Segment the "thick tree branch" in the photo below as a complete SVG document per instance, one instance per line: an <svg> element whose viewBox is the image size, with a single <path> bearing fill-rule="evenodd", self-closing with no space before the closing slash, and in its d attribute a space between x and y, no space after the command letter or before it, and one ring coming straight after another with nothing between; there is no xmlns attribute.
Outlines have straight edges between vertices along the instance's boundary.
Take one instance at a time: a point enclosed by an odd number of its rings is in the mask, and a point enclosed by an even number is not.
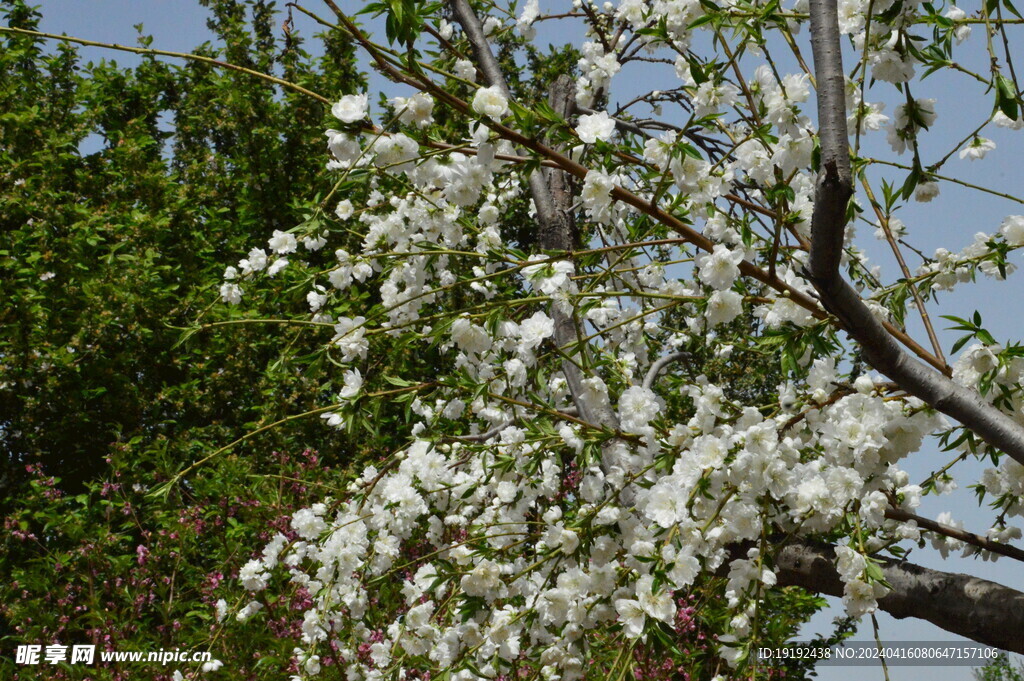
<svg viewBox="0 0 1024 681"><path fill-rule="evenodd" d="M983 400L978 393L955 383L940 372L928 367L905 353L839 272L845 229L847 204L853 193L845 103L845 82L843 74L836 0L812 0L810 8L813 53L818 93L819 134L821 146L821 171L817 182L812 224L812 238L808 275L826 308L836 316L849 335L862 346L865 358L873 367L899 384L901 388L963 424L987 442L1024 465L1024 429L1009 416Z"/></svg>
<svg viewBox="0 0 1024 681"><path fill-rule="evenodd" d="M913 617L926 620L945 630L984 644L995 646L1011 652L1024 653L1024 593L993 582L962 574L941 572L909 563L881 558L884 579L892 588L891 592L879 600L879 608L899 619ZM835 555L833 547L798 542L784 547L776 554L775 563L779 586L799 586L813 592L839 597L843 595L843 584L834 565Z"/></svg>

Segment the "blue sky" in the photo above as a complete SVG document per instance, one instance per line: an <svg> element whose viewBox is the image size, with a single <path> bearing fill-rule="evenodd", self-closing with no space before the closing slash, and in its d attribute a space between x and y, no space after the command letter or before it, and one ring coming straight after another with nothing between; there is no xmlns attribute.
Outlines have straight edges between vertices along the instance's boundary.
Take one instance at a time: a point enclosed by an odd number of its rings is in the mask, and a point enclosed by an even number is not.
<svg viewBox="0 0 1024 681"><path fill-rule="evenodd" d="M135 24L143 23L145 33L154 36L153 48L184 52L212 37L205 25L207 13L195 0L37 0L43 12L42 30L101 41L135 45ZM940 245L955 251L968 244L976 231L994 232L1005 215L1024 212L1023 206L945 184L941 196L929 204L916 204L898 216L910 226L912 241L928 254ZM1024 297L1016 294L1024 271L1002 284L984 281L946 295L929 311L940 329L948 325L939 314L966 316L978 309L997 340L1020 339L1024 309ZM991 110L991 100L977 85L965 79L937 76L915 86L915 96L939 99L939 119L929 135L939 139L960 139ZM944 172L966 181L1012 193L1020 188L1021 132L992 129L984 133L996 141L999 147L982 162L973 163L953 157ZM1024 577L1019 565L1005 559L993 564L976 560L943 560L935 551L915 550L910 559L928 567L974 574L1024 591ZM921 514L933 517L943 511L950 510L970 528L984 533L992 515L979 508L970 490L962 488L950 496L927 498ZM879 618L883 640L951 640L951 635L926 623L910 620L897 621L882 613ZM624 102L637 92L656 89L664 73L646 65L628 70L618 77L615 97ZM868 226L859 226L857 244L868 251L873 261L881 264L890 281L896 277L895 264L886 246L874 239ZM918 480L953 457L930 448L905 463L913 478ZM820 679L883 678L879 670L864 668L822 668ZM79 48L86 60L112 59L124 64L137 63L136 55L93 48ZM935 681L971 679L968 668L929 668L927 672ZM865 151L891 157L883 132L867 137ZM896 667L889 670L892 681L918 678L922 668ZM970 464L960 469L967 484L977 478L983 466ZM985 71L985 54L965 57L963 62ZM305 17L296 14L297 29L312 34L316 29ZM910 330L918 339L925 337L914 313L909 314ZM835 612L817 617L809 630L822 630ZM948 332L939 331L947 351L955 337ZM540 4L544 10L568 4L545 0ZM870 638L870 625L865 621L858 639ZM343 0L340 6L355 9L362 3ZM806 34L798 37L809 56ZM796 71L790 65L780 64L782 71ZM1023 265L1020 255L1012 260ZM963 3L968 12L972 3ZM891 115L894 103L886 109Z"/></svg>

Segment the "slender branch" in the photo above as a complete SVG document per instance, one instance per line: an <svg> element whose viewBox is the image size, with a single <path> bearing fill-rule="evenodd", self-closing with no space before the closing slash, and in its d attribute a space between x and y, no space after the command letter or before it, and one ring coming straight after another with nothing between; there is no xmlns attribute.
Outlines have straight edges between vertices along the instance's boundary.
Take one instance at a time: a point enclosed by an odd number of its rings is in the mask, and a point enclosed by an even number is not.
<svg viewBox="0 0 1024 681"><path fill-rule="evenodd" d="M916 286L910 283L912 276L897 242L893 235L889 219L882 211L873 193L866 177L862 174L861 183L873 208L880 225L900 268L905 280L914 300L932 346L934 355L939 359L945 362L945 357L925 304ZM947 376L952 376L952 369L948 367L944 372Z"/></svg>
<svg viewBox="0 0 1024 681"><path fill-rule="evenodd" d="M1010 194L990 189L955 178L939 174L928 170L928 176L933 179L952 183L1015 202L1020 204L1024 204L1024 199ZM886 160L871 158L862 159L867 163L883 165L901 169L902 170L912 171L914 167Z"/></svg>
<svg viewBox="0 0 1024 681"><path fill-rule="evenodd" d="M915 522L919 527L944 536L964 542L984 550L1024 562L1024 550L1014 546L994 541L986 537L948 525L896 508L890 508L885 511L886 518L903 522Z"/></svg>
<svg viewBox="0 0 1024 681"><path fill-rule="evenodd" d="M475 435L461 436L452 436L452 439L463 442L484 442L496 436L511 425L511 420L500 424L483 433Z"/></svg>
<svg viewBox="0 0 1024 681"><path fill-rule="evenodd" d="M98 42L65 35L60 35L12 27L0 26L0 33L7 33L20 34L72 43L145 55L157 55L178 58L210 64L218 67L238 71L265 80L306 95L318 100L325 104L331 104L330 100L295 83L258 71L227 62L191 53L184 53L148 48L134 47L111 43Z"/></svg>
<svg viewBox="0 0 1024 681"><path fill-rule="evenodd" d="M1024 464L1024 428L1008 415L982 399L978 393L955 383L942 373L942 363L936 371L917 361L902 350L883 324L872 314L858 294L839 274L845 230L847 204L853 192L846 121L844 85L836 4L834 0L812 0L810 5L812 37L817 86L822 170L819 174L812 220L812 241L807 275L817 290L825 307L837 317L848 334L861 345L866 360L876 369L897 383L901 388L968 427L995 448L1002 450L1018 462Z"/></svg>

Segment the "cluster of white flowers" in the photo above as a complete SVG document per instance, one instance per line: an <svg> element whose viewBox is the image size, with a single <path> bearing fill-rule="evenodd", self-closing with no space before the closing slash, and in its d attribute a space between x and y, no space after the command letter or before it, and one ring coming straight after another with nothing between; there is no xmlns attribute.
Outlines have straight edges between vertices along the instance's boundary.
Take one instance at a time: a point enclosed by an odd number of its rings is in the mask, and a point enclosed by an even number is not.
<svg viewBox="0 0 1024 681"><path fill-rule="evenodd" d="M394 657L424 656L433 667L487 670L516 658L522 650L558 648L558 655L544 657L551 673L570 679L580 676L588 638L617 623L628 638L638 638L658 622L673 623L677 595L690 587L700 572L730 562L727 597L739 607L776 578L759 552L730 558L729 545L762 536L761 499L787 502L791 515L772 520L783 530L811 524L824 532L842 522L844 511L894 485L910 508L917 500L893 462L911 450L934 425L932 417L886 402L867 388L862 391L812 413L802 427L785 432L785 415L769 421L749 407L730 420L721 390L706 382L693 392L698 412L678 436L637 446L617 440L586 470L574 497L562 497L564 471L559 450L516 426L508 426L483 447L417 440L393 458L387 469L367 468L351 488L351 498L329 509L326 502L295 512L290 523L298 539L288 546L280 535L238 575L246 590L264 591L273 571L284 569L292 582L318 595L306 614L299 660L312 659L329 638L337 642L351 678L375 678L401 662ZM865 556L841 546L838 564L851 614L870 612L885 588L865 576ZM649 431L665 412L654 390L633 386L618 398L621 425L630 432ZM487 352L488 341L467 322L454 335L473 352ZM390 604L374 596L381 581L400 579L402 598ZM895 531L896 524L882 519L876 509L861 506L862 519L882 532ZM370 661L357 654L370 633L383 627L384 635ZM818 364L814 381L822 386L835 377L827 364ZM656 473L652 463L667 454L674 463L666 473ZM408 573L401 557L430 556ZM742 617L733 629L742 636L747 629ZM819 447L827 456L802 461ZM533 550L510 550L527 542ZM542 317L535 322L545 328L551 321ZM564 637L566 626L579 635Z"/></svg>
<svg viewBox="0 0 1024 681"><path fill-rule="evenodd" d="M302 676L316 675L329 648L335 648L350 681L376 681L411 668L448 671L453 681L497 678L527 657L546 681L571 681L583 675L593 647L611 632L635 643L676 622L680 600L699 587L702 574L728 575L719 594L732 613L719 655L738 665L764 592L776 585L771 534L843 534L835 556L847 608L856 617L873 611L884 592L872 554L891 543L922 538L917 525L887 519L889 509L913 511L930 487L912 484L900 461L948 423L877 377L839 373L849 356L814 307L815 291L804 275L817 174L816 128L804 110L811 94L809 73L780 73L775 62L747 70L747 57L705 64L687 55L706 8L698 1L626 0L591 9L598 18L580 52L577 102L586 108L604 102L626 56L601 33L602 22L617 23L625 43L674 67L680 86L663 99L652 94L646 103L682 101L693 126L641 139L603 110L570 118L566 138L583 142L565 153L582 166L572 213L586 239L575 253L528 253L514 235L537 218L522 157L526 152L496 135L513 110L503 87L467 85L471 120L450 144L437 144L434 100L423 92L392 99L395 127L374 128L365 94L345 96L332 109L343 130L327 130L329 170L364 182L305 227L280 231L225 272L220 297L240 305L243 280L274 275L302 257L309 319L328 328L325 353L341 368L335 388L340 406L320 416L331 427L347 425L378 375L375 338L398 338L409 347L430 343L452 372L409 398L407 439L383 464L366 468L341 500L313 504L291 516L291 541L279 534L238 576L254 597L233 614L241 621L260 616L260 595L279 574L313 595L295 657ZM893 153L918 152L919 134L937 120L936 100L914 97L906 84L918 66L911 34L921 2L841 0L840 26L867 61L859 74L900 86L900 103L866 102L867 85L851 77L846 91L853 137L887 128ZM924 298L982 273L1000 278L1013 270L1005 252L1024 245L1024 216L1008 216L994 236L980 232L962 252L936 251L911 277ZM662 382L656 359L678 349L720 359L784 355L785 383L760 389L757 403L741 402L739 390L691 366ZM994 384L986 399L1024 419L1024 358L991 343L971 345L955 362L953 377L965 385ZM877 316L887 318L891 291L855 244L850 226L842 263ZM1005 463L986 472L980 487L1002 500L1008 516L1024 514L1024 467ZM920 202L936 197L942 178L931 166L912 189ZM538 1L524 5L515 30L530 38L541 15ZM458 57L445 70L470 83L478 77L472 63ZM951 41L971 36L961 11L949 9ZM894 238L909 238L914 227L886 214L883 221ZM976 134L961 155L981 159L992 145ZM999 522L988 534L996 542L1018 538L1021 531ZM490 36L512 28L504 16L483 22ZM992 120L1005 128L1024 127L1000 112ZM934 540L942 552L966 548L946 539ZM441 21L436 34L453 41L453 26ZM779 30L797 31L801 21L787 17ZM742 55L766 48L751 38ZM363 241L332 244L354 231Z"/></svg>

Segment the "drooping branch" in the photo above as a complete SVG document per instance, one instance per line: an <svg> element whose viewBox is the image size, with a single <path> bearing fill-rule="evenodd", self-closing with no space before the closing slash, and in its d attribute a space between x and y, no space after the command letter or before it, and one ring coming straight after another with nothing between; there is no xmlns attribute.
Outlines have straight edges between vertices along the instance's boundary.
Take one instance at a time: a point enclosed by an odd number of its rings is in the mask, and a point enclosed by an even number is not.
<svg viewBox="0 0 1024 681"><path fill-rule="evenodd" d="M0 33L18 34L93 47L122 51L141 55L162 56L177 58L209 64L217 67L240 72L275 84L284 88L298 92L328 105L332 103L329 99L290 81L266 73L198 54L177 52L144 47L138 47L94 41L66 35L60 35L20 28L5 26L0 26Z"/></svg>
<svg viewBox="0 0 1024 681"><path fill-rule="evenodd" d="M812 241L807 275L819 293L823 305L838 318L842 326L861 346L866 360L907 392L923 400L937 410L957 420L990 444L1024 465L1024 429L1009 416L983 400L977 392L959 385L941 373L926 366L903 351L883 325L871 312L857 293L842 277L839 270L845 233L847 205L853 193L845 103L845 91L836 0L812 0L810 6L812 41L817 87L821 167L817 183L812 222Z"/></svg>
<svg viewBox="0 0 1024 681"><path fill-rule="evenodd" d="M880 609L899 619L912 617L926 620L945 630L984 644L995 646L1011 652L1024 653L1024 593L990 581L963 574L943 572L900 561L881 559L884 578L893 590L878 601ZM844 586L835 567L834 547L803 542L786 546L776 554L775 563L779 586L798 586L817 593L839 597L843 595Z"/></svg>

